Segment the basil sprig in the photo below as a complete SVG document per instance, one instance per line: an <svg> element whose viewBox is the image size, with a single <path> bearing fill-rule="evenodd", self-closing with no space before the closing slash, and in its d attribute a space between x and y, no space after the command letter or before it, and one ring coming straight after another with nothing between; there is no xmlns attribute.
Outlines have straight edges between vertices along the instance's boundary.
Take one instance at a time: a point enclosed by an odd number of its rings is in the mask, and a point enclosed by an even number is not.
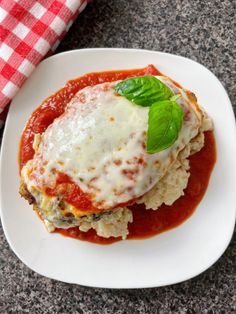
<svg viewBox="0 0 236 314"><path fill-rule="evenodd" d="M151 154L159 152L171 146L177 140L180 129L181 130L183 119L183 111L179 105L175 101L169 100L165 100L159 102L152 105L149 111L148 120L147 143L147 152Z"/></svg>
<svg viewBox="0 0 236 314"><path fill-rule="evenodd" d="M177 139L182 126L184 114L182 108L178 105L176 101L181 95L173 95L172 91L163 83L154 76L142 76L140 77L133 77L120 82L115 87L115 91L119 94L125 97L136 104L144 107L149 106L147 138L147 152L151 154L157 153L170 147Z"/></svg>
<svg viewBox="0 0 236 314"><path fill-rule="evenodd" d="M166 100L170 98L173 94L171 90L164 84L159 80L153 76L142 76L138 77L135 77L124 80L118 83L115 87L116 92L121 95L125 97L136 104L142 106L151 106L152 104L162 100Z"/></svg>

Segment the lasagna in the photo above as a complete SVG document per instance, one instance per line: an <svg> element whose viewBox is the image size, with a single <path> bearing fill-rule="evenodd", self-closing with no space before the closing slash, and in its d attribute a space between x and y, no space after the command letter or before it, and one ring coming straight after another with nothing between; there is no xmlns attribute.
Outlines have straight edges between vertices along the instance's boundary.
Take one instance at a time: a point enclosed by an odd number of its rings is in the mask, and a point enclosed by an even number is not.
<svg viewBox="0 0 236 314"><path fill-rule="evenodd" d="M129 225L134 220L130 207L134 204L144 204L147 210L157 210L162 204L171 205L183 195L189 179L189 156L196 153L204 146L204 132L212 129L212 121L203 109L199 105L194 94L180 86L167 76L155 75L154 77L168 88L173 95L178 95L176 102L183 112L183 122L177 138L169 147L153 154L147 153L147 133L150 107L140 106L118 93L115 88L121 80L96 84L79 90L66 105L64 112L51 122L44 132L35 133L33 143L34 155L23 166L20 173L21 177L20 194L32 204L43 221L48 231L52 232L57 228L65 229L77 227L82 233L94 229L98 236L106 238L112 237L125 239L129 232Z"/></svg>

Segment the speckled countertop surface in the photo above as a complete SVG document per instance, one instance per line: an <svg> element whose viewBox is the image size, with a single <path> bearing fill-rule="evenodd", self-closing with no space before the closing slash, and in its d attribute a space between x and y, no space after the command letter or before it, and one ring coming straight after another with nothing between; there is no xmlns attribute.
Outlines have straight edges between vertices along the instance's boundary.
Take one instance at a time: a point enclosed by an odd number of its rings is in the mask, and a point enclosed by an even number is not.
<svg viewBox="0 0 236 314"><path fill-rule="evenodd" d="M226 88L234 106L236 105L236 17L236 1L223 1L139 0L94 0L78 18L57 50L59 52L77 48L98 47L125 47L140 48L163 51L181 55L191 58L203 64L216 74ZM0 313L120 313L236 313L236 232L225 253L215 265L196 278L183 283L161 288L130 290L95 289L62 283L42 277L29 269L18 259L10 249L0 228Z"/></svg>

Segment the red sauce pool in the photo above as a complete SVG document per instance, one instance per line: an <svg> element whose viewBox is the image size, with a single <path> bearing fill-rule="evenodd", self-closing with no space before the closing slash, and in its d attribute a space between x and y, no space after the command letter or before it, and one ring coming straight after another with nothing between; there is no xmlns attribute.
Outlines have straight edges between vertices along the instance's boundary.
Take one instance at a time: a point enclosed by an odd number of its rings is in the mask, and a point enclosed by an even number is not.
<svg viewBox="0 0 236 314"><path fill-rule="evenodd" d="M184 222L192 214L204 195L207 188L210 176L216 160L216 150L214 136L213 132L205 132L205 145L201 151L193 155L189 158L190 162L190 176L187 188L185 190L185 195L181 197L171 206L162 205L157 211L150 210L146 210L144 205L136 205L129 206L133 213L133 221L129 226L129 232L128 239L141 239L150 237L175 227ZM162 74L152 65L150 65L145 68L141 69L99 72L101 73L91 73L70 81L64 87L44 101L41 106L34 111L29 120L22 135L19 153L19 158L20 170L24 164L34 156L33 143L34 134L44 132L54 119L62 114L68 101L81 89L87 86L95 85L99 83L115 81L133 76L150 75L158 75ZM94 230L90 230L87 232L81 232L78 227L66 229L56 229L56 231L66 236L78 239L101 244L109 244L121 240L120 238L112 238L106 239L98 236ZM71 195L67 194L67 201L71 199L87 204L88 199L74 184Z"/></svg>

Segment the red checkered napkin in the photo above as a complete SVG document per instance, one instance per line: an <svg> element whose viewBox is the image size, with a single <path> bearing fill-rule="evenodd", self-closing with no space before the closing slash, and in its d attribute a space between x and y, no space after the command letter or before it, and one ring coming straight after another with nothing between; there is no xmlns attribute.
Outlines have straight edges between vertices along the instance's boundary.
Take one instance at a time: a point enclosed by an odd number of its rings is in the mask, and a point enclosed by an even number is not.
<svg viewBox="0 0 236 314"><path fill-rule="evenodd" d="M55 50L63 36L68 30L77 16L84 8L89 0L39 0L35 1L31 0L0 0L0 125L3 123L4 115L3 111L6 106L15 95L24 82L45 55Z"/></svg>

